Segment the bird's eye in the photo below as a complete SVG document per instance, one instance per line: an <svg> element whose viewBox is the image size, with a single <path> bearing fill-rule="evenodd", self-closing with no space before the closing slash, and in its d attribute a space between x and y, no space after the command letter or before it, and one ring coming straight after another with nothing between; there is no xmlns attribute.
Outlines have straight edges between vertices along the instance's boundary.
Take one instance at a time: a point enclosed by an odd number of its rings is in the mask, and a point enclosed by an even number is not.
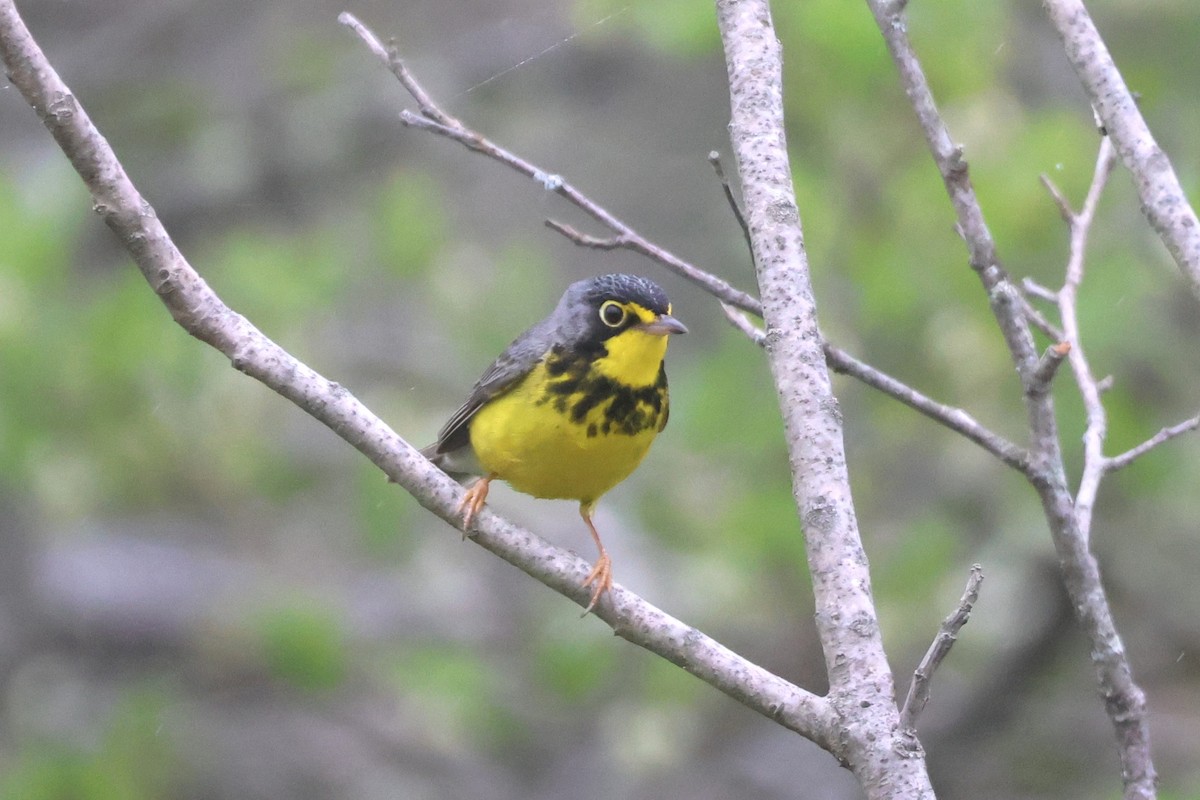
<svg viewBox="0 0 1200 800"><path fill-rule="evenodd" d="M602 304L599 311L599 315L603 323L607 326L615 328L620 326L627 319L627 311L619 303L610 300Z"/></svg>

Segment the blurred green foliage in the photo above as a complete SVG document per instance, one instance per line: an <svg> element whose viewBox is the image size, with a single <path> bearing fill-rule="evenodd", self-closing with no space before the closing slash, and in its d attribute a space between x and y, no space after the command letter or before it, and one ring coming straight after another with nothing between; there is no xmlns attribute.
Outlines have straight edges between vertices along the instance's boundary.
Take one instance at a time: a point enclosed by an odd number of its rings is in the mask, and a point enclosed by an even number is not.
<svg viewBox="0 0 1200 800"><path fill-rule="evenodd" d="M0 774L0 796L6 800L162 800L180 796L186 773L180 774L181 763L168 740L161 735L161 716L166 697L151 689L139 689L122 698L111 710L97 741L92 745L73 745L49 738L33 738L19 742L16 756L10 759Z"/></svg>
<svg viewBox="0 0 1200 800"><path fill-rule="evenodd" d="M311 690L326 690L336 688L346 677L348 655L340 623L332 610L303 601L297 601L285 607L262 613L258 621L258 628L268 669L275 676L299 688Z"/></svg>
<svg viewBox="0 0 1200 800"><path fill-rule="evenodd" d="M409 700L404 713L417 717L428 732L432 742L448 749L477 749L509 744L520 738L519 718L503 703L501 687L510 679L495 670L472 649L448 645L411 643L393 654L388 663L390 687Z"/></svg>

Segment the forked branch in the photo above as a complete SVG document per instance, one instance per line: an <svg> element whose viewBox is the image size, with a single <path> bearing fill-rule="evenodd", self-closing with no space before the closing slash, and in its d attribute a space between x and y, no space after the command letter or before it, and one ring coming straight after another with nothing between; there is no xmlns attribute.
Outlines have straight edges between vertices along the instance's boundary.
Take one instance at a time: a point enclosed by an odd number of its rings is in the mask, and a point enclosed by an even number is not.
<svg viewBox="0 0 1200 800"><path fill-rule="evenodd" d="M996 248L971 182L961 146L955 144L940 114L917 55L909 39L903 4L890 0L867 0L889 51L943 181L972 265L987 292L989 303L1022 381L1031 445L1028 479L1040 498L1058 556L1064 582L1082 628L1091 643L1093 665L1118 742L1126 797L1130 800L1148 800L1156 795L1156 775L1151 754L1149 728L1144 693L1134 680L1128 656L1115 625L1097 562L1088 547L1088 537L1076 514L1074 498L1065 482L1066 473L1052 394L1044 389L1065 352L1048 351L1040 361L1034 346L1027 301L999 264Z"/></svg>
<svg viewBox="0 0 1200 800"><path fill-rule="evenodd" d="M110 147L29 33L11 0L0 0L0 52L11 81L43 121L92 194L95 209L128 249L140 271L181 326L228 357L233 366L295 403L362 453L427 508L451 524L458 524L456 508L463 489L429 462L340 385L324 378L265 336L247 320L224 304L179 252L149 204L135 188ZM626 589L615 585L607 601L595 609L595 615L609 624L618 635L680 666L738 701L828 749L836 749L835 718L829 701L795 686L743 658L691 626L673 618ZM580 585L590 566L575 554L554 546L485 508L477 518L472 540L578 604L586 604L588 591Z"/></svg>
<svg viewBox="0 0 1200 800"><path fill-rule="evenodd" d="M432 99L404 64L394 46L385 48L376 36L351 13L343 12L339 17L340 22L353 30L379 59L384 62L418 104L420 115L406 110L400 114L403 123L456 141L472 150L494 159L538 182L544 189L557 193L614 233L613 247L621 247L650 257L682 277L700 286L721 301L748 312L761 316L761 303L753 296L735 288L723 279L699 269L648 241L630 226L582 193L559 175L544 171L467 127L441 109Z"/></svg>
<svg viewBox="0 0 1200 800"><path fill-rule="evenodd" d="M651 241L558 175L547 171L500 146L445 112L404 64L394 46L384 47L376 35L349 12L343 12L338 19L356 33L393 73L418 104L420 115L407 110L400 112L404 124L451 139L538 182L546 190L556 192L611 230L612 236L593 236L565 223L548 218L546 225L579 246L602 250L625 249L639 253L695 283L717 299L727 320L757 345L766 346L768 335L746 317L746 313L762 317L762 308L759 299L731 287L727 282ZM967 411L935 401L914 388L826 342L824 351L829 367L890 396L980 446L1014 469L1025 471L1029 464L1027 452L977 421ZM716 154L710 153L709 160L721 181L726 197L749 244L749 231Z"/></svg>
<svg viewBox="0 0 1200 800"><path fill-rule="evenodd" d="M1144 214L1173 257L1196 298L1200 300L1200 222L1183 189L1167 155L1157 143L1082 0L1043 0L1043 5L1063 44L1064 49L1108 136L1112 138L1122 161L1133 177Z"/></svg>

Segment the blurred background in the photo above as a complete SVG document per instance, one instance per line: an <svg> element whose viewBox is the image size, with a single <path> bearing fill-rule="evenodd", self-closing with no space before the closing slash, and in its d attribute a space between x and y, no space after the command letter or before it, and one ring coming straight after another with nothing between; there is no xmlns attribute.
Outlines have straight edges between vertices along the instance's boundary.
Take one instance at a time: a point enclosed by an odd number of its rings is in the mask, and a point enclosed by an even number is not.
<svg viewBox="0 0 1200 800"><path fill-rule="evenodd" d="M0 87L0 797L64 800L182 798L858 798L857 784L827 754L636 647L433 518L333 434L187 336L169 317L96 215L79 180L14 88ZM448 141L400 127L396 113L411 104L399 85L335 17L346 9L398 45L412 70L449 112L550 172L558 172L659 244L749 291L756 285L744 243L704 157L713 148L728 157L726 76L710 2L616 0L356 1L38 0L19 4L29 26L193 264L224 300L310 366L345 385L415 445L427 444L486 364L514 335L547 312L569 281L608 271L634 271L658 279L693 332L671 346L672 422L641 469L601 503L598 516L621 583L782 676L818 693L826 688L775 398L765 361L700 291L632 254L582 251L543 226L547 216L605 233L537 185ZM1120 779L1113 738L1035 496L1020 478L970 444L864 386L838 378L856 499L887 644L900 691L978 561L988 576L976 611L938 677L920 729L940 798L1119 798ZM777 3L793 165L824 332L839 346L1024 442L1020 390L915 122L865 3ZM962 142L1001 255L1011 273L1057 287L1066 257L1066 230L1037 176L1047 173L1077 205L1090 179L1098 143L1090 111L1050 27L1032 3L925 0L910 7L911 32L954 135ZM1200 796L1199 443L1193 434L1156 451L1104 483L1092 535L1137 676L1147 690L1163 799ZM1117 169L1094 232L1079 313L1095 371L1111 375L1109 452L1115 454L1199 410L1198 306L1141 215L1127 175ZM1200 197L1199 9L1188 0L1096 0L1095 19L1192 197ZM571 502L534 501L499 487L489 499L500 512L590 559L593 550ZM1080 405L1066 370L1056 385L1073 484L1079 467Z"/></svg>

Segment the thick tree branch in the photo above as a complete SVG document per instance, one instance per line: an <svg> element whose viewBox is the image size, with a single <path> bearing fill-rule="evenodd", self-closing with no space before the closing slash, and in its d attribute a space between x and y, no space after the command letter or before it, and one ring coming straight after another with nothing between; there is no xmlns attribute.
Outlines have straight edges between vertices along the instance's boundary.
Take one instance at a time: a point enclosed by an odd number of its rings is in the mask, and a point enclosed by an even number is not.
<svg viewBox="0 0 1200 800"><path fill-rule="evenodd" d="M1067 55L1107 134L1111 138L1122 161L1133 177L1144 214L1163 242L1191 287L1193 294L1200 300L1200 223L1182 188L1168 157L1155 140L1122 76L1081 0L1043 0L1043 5L1063 44Z"/></svg>
<svg viewBox="0 0 1200 800"><path fill-rule="evenodd" d="M28 33L11 0L0 0L0 48L10 79L50 131L93 195L94 207L129 250L141 272L181 326L228 357L234 367L286 397L345 439L436 515L457 526L461 487L437 469L341 386L326 379L287 353L224 303L187 263L146 201L134 187L109 146ZM739 701L827 748L834 749L834 716L830 702L805 691L762 669L690 626L676 620L618 585L594 612L620 636L671 661ZM555 547L485 508L476 521L474 541L553 589L583 606L589 595L581 583L590 566L575 554Z"/></svg>
<svg viewBox="0 0 1200 800"><path fill-rule="evenodd" d="M844 745L839 752L870 798L929 798L933 796L919 742L901 735L892 675L884 650L872 597L867 559L858 531L845 460L841 418L825 362L785 140L782 94L782 59L767 0L717 0L717 12L730 86L731 140L740 178L767 328L767 350L783 417L796 505L802 520L816 606L815 618L830 680L829 696L843 725Z"/></svg>
<svg viewBox="0 0 1200 800"><path fill-rule="evenodd" d="M1030 435L1030 462L1027 476L1040 497L1059 559L1065 585L1082 628L1089 639L1100 688L1118 740L1126 798L1144 800L1155 796L1155 773L1149 745L1149 729L1144 694L1133 678L1130 663L1114 623L1096 560L1089 551L1087 537L1074 512L1074 499L1068 489L1052 395L1041 390L1039 362L1027 315L1023 311L1025 301L998 263L996 248L971 183L961 147L955 145L939 113L930 88L908 37L903 3L892 0L867 0L894 62L949 195L972 265L987 290L989 301L1022 382Z"/></svg>
<svg viewBox="0 0 1200 800"><path fill-rule="evenodd" d="M566 198L614 231L612 236L593 236L563 222L547 218L545 225L579 246L600 250L627 249L641 254L691 279L717 299L727 320L756 344L765 347L766 335L745 317L746 312L762 317L761 302L756 298L729 288L726 282L647 239L619 221L610 211L567 184L561 176L549 174L527 160L492 143L484 136L443 111L404 65L396 50L384 48L377 36L351 14L345 11L338 19L358 34L373 53L385 63L418 104L421 115L405 110L400 114L404 124L458 141L473 151L489 157L536 181L548 190L559 191L566 186L570 191ZM972 418L966 411L940 403L832 345L825 343L824 348L829 367L837 372L850 376L896 399L980 446L1013 468L1023 471L1028 467L1027 453ZM710 153L709 160L721 181L725 195L749 244L749 231L715 153Z"/></svg>

